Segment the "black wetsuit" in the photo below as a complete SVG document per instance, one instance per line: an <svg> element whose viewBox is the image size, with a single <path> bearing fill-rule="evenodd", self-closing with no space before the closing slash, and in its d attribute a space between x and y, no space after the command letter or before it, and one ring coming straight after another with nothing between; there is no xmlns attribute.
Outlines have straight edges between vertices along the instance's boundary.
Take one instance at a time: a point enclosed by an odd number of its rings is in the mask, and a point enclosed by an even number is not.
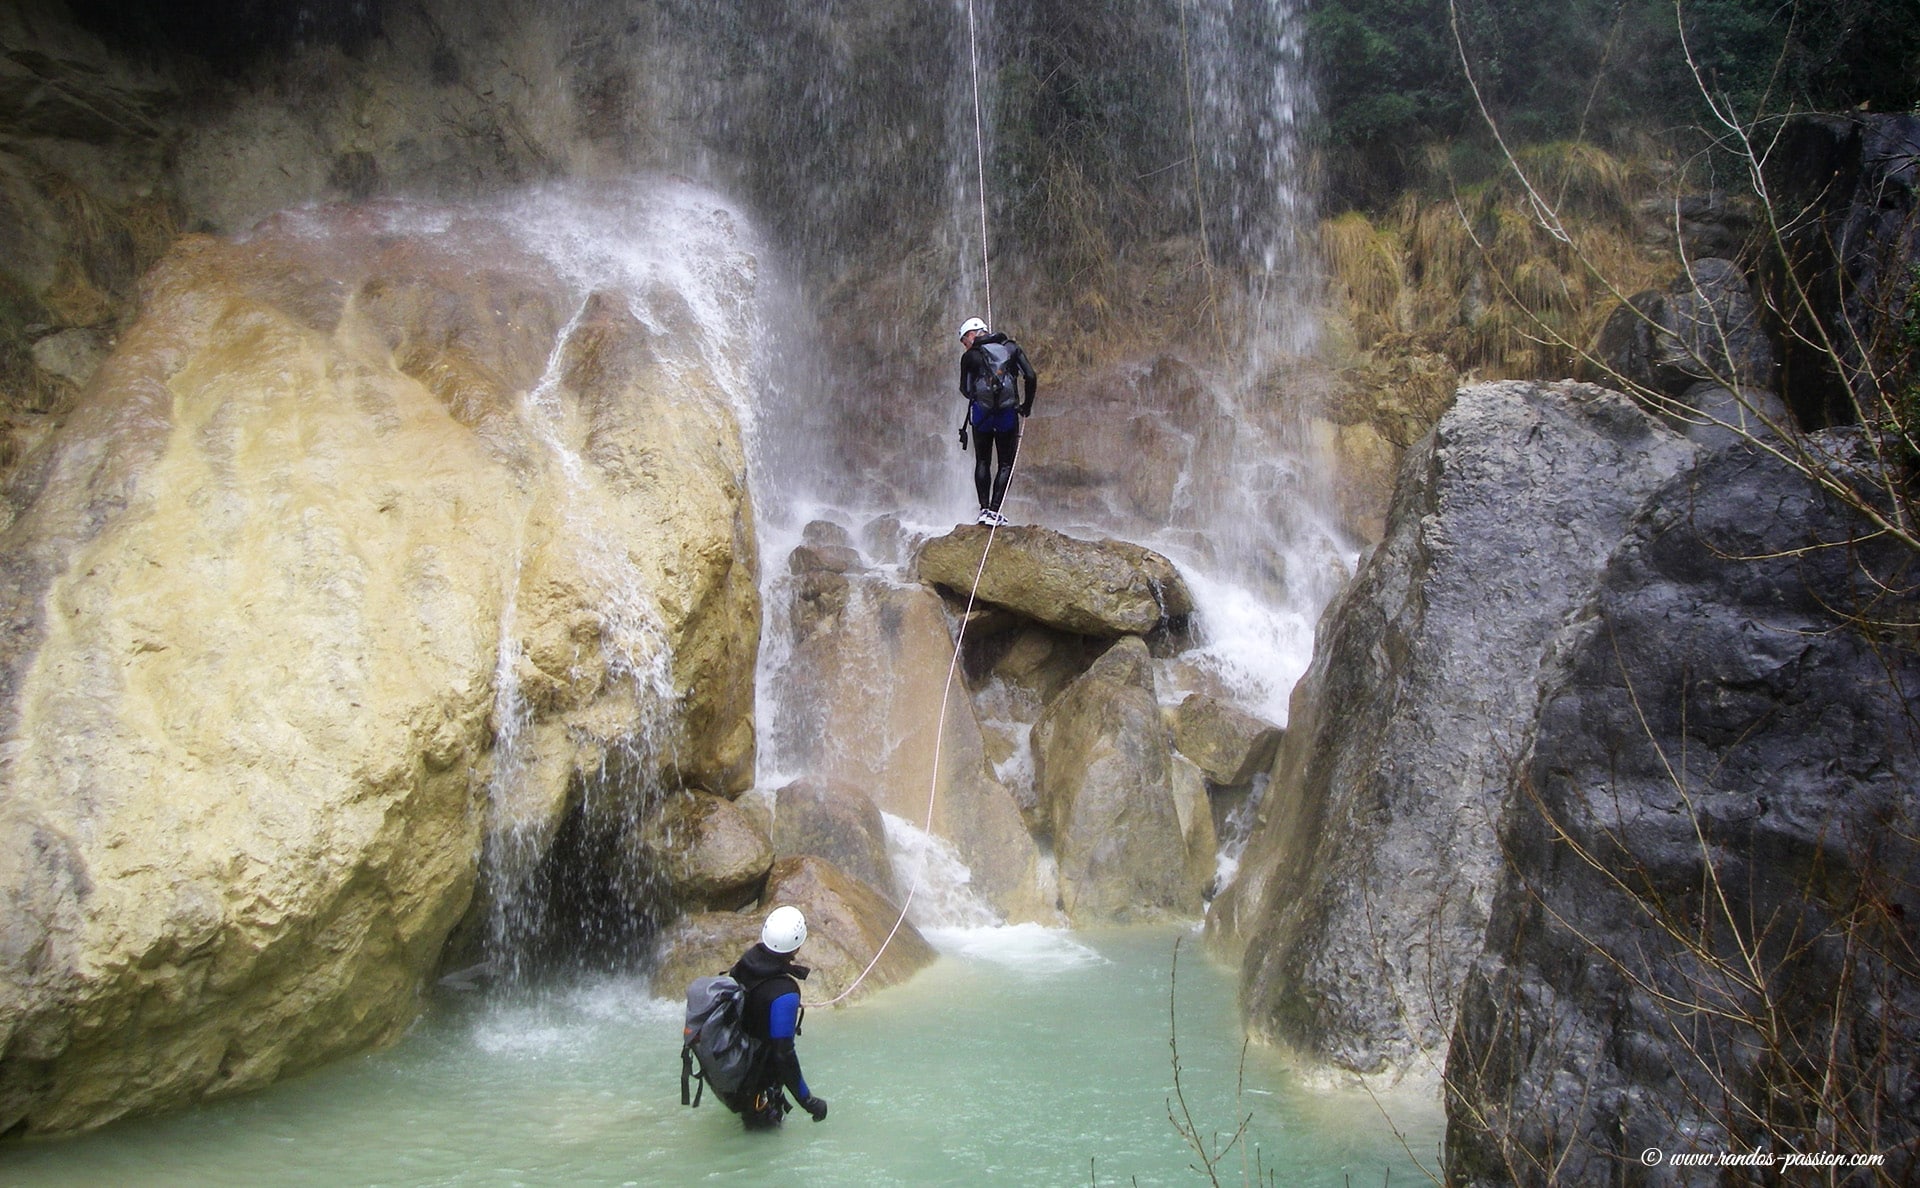
<svg viewBox="0 0 1920 1188"><path fill-rule="evenodd" d="M791 1106L782 1090L792 1093L795 1102L805 1102L811 1095L801 1071L794 1044L798 1031L800 1008L799 980L807 977L807 968L793 963L790 955L775 952L756 942L728 972L746 989L742 1023L750 1036L761 1043L763 1057L732 1105L747 1127L756 1129L779 1125Z"/></svg>
<svg viewBox="0 0 1920 1188"><path fill-rule="evenodd" d="M1004 334L995 332L979 336L961 358L960 392L970 400L970 419L976 452L975 483L980 506L998 512L1006 492L1019 442L1018 418L1029 415L1037 386L1037 375L1019 346ZM1009 391L997 404L986 391L994 370L994 359L987 346L1009 347L1007 365L1024 387L1024 396ZM991 466L992 455L997 455L997 470Z"/></svg>

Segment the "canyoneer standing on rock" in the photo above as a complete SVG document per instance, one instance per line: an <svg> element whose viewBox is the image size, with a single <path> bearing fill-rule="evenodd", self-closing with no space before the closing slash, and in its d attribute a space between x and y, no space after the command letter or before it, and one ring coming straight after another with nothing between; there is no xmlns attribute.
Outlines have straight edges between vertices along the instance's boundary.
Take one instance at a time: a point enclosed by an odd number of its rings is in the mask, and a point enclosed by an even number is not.
<svg viewBox="0 0 1920 1188"><path fill-rule="evenodd" d="M1011 476L1020 436L1019 418L1030 416L1038 378L1021 347L1004 333L991 332L981 318L967 318L958 331L965 350L961 359L960 390L969 402L968 415L959 432L962 449L967 446L970 425L975 447L975 484L980 508L978 524L998 526L1007 522L1000 509Z"/></svg>
<svg viewBox="0 0 1920 1188"><path fill-rule="evenodd" d="M746 990L741 1019L747 1033L760 1048L757 1066L733 1104L748 1130L778 1127L791 1107L785 1093L817 1122L827 1117L827 1101L812 1094L802 1074L794 1042L800 1031L802 1010L799 983L811 971L794 962L795 954L808 935L804 915L797 907L776 907L764 921L760 941L747 950L728 972Z"/></svg>

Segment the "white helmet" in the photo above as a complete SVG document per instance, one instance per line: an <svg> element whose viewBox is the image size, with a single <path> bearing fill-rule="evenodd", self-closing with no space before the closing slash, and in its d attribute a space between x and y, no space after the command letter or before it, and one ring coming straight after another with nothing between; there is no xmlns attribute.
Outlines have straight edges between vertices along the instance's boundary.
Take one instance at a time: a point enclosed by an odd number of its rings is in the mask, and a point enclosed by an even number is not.
<svg viewBox="0 0 1920 1188"><path fill-rule="evenodd" d="M807 929L803 913L795 906L782 906L774 909L767 917L761 933L761 944L775 953L788 954L797 950L806 939Z"/></svg>
<svg viewBox="0 0 1920 1188"><path fill-rule="evenodd" d="M963 339L969 332L978 332L985 333L989 327L977 316L966 320L959 329L958 334Z"/></svg>

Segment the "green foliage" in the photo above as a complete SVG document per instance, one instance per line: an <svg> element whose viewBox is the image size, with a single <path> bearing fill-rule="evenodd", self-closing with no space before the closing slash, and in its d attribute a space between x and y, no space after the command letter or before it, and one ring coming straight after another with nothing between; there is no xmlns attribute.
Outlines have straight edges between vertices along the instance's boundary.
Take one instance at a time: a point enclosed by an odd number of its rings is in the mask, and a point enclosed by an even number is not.
<svg viewBox="0 0 1920 1188"><path fill-rule="evenodd" d="M1310 15L1309 57L1321 89L1336 195L1363 202L1403 188L1414 171L1422 144L1480 134L1482 122L1459 57L1463 42L1483 99L1509 139L1525 142L1581 136L1607 142L1639 128L1663 132L1707 122L1708 116L1687 52L1711 89L1746 119L1794 108L1836 109L1864 104L1878 110L1904 110L1920 101L1920 8L1910 0L1681 0L1678 25L1673 0L1456 0L1460 34L1457 40L1446 0L1316 0Z"/></svg>

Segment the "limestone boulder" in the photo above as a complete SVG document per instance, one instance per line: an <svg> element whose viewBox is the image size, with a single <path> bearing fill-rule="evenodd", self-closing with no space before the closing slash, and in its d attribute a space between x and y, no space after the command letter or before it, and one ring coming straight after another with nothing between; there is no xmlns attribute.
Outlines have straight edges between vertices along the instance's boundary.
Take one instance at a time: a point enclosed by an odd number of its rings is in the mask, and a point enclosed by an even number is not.
<svg viewBox="0 0 1920 1188"><path fill-rule="evenodd" d="M1204 805L1183 823L1174 795L1172 754L1153 693L1150 655L1143 641L1134 636L1119 640L1045 710L1034 729L1035 785L1057 859L1061 906L1075 923L1090 924L1199 914L1204 879L1196 880L1188 864L1188 833L1205 814Z"/></svg>
<svg viewBox="0 0 1920 1188"><path fill-rule="evenodd" d="M806 778L786 785L777 792L772 846L783 858L810 854L827 860L844 872L891 898L896 894L893 868L888 854L885 825L880 811L868 796L855 787Z"/></svg>
<svg viewBox="0 0 1920 1188"><path fill-rule="evenodd" d="M802 984L803 1001L816 1004L838 996L858 978L884 942L887 950L846 1001L856 1002L879 989L904 982L936 959L937 954L910 922L903 922L888 941L900 909L888 898L819 857L805 856L779 860L768 882L767 899L759 906L745 911L696 913L677 920L657 937L652 982L654 992L661 997L679 997L694 978L726 971L758 939L765 914L780 905L799 906L807 919L808 937L796 959L812 972Z"/></svg>
<svg viewBox="0 0 1920 1188"><path fill-rule="evenodd" d="M654 995L665 998L680 998L693 978L724 973L759 939L765 913L755 907L736 912L700 912L679 917L656 937L650 982ZM803 986L803 997L812 997L809 987Z"/></svg>
<svg viewBox="0 0 1920 1188"><path fill-rule="evenodd" d="M657 815L645 819L643 846L649 866L664 879L670 899L691 911L731 911L758 901L774 857L774 846L753 817L723 798L695 791L683 791L669 796Z"/></svg>
<svg viewBox="0 0 1920 1188"><path fill-rule="evenodd" d="M1196 764L1207 780L1222 786L1242 786L1270 765L1281 738L1281 729L1214 697L1197 693L1185 698L1174 713L1173 742L1179 753Z"/></svg>
<svg viewBox="0 0 1920 1188"><path fill-rule="evenodd" d="M965 597L979 574L978 598L1059 630L1104 638L1146 634L1183 623L1193 612L1192 595L1172 563L1153 551L1121 540L1083 541L1038 526L1001 528L993 535L993 549L987 550L988 528L964 526L922 545L915 557L916 576L937 587ZM988 556L982 571L982 552Z"/></svg>
<svg viewBox="0 0 1920 1188"><path fill-rule="evenodd" d="M848 1001L855 1001L876 990L904 982L936 959L937 953L910 922L900 920L900 909L893 901L819 857L803 856L778 860L770 875L764 904L768 908L788 904L801 908L808 922L808 937L799 959L813 970L803 997L810 1002L836 997L852 986L878 952L882 954Z"/></svg>
<svg viewBox="0 0 1920 1188"><path fill-rule="evenodd" d="M1407 454L1384 538L1322 620L1310 668L1293 693L1290 719L1234 881L1213 903L1206 931L1215 952L1242 967L1242 1000L1251 1028L1352 1073L1391 1074L1436 1061L1452 1027L1460 987L1480 946L1502 866L1497 824L1510 764L1526 747L1546 648L1567 617L1585 602L1604 563L1650 494L1691 464L1697 449L1625 396L1586 385L1508 382L1464 388L1428 438Z"/></svg>
<svg viewBox="0 0 1920 1188"><path fill-rule="evenodd" d="M80 409L14 475L0 579L0 1131L56 1133L263 1085L281 1076L395 1039L412 1022L450 931L470 906L487 837L520 839L533 857L602 773L622 768L641 786L683 777L720 790L740 785L753 760L750 690L759 616L743 458L729 398L683 356L746 350L723 331L692 324L685 298L665 289L595 296L536 254L504 215L396 208L306 211L257 228L243 243L189 237L146 279L141 316L93 374ZM749 294L751 270L714 271Z"/></svg>
<svg viewBox="0 0 1920 1188"><path fill-rule="evenodd" d="M1188 886L1201 888L1203 898L1210 899L1216 890L1215 877L1219 859L1220 841L1212 802L1205 775L1199 767L1181 755L1175 754L1170 759L1170 787L1177 820L1185 843L1184 877Z"/></svg>
<svg viewBox="0 0 1920 1188"><path fill-rule="evenodd" d="M988 764L984 735L963 681L947 682L955 645L942 599L921 585L904 585L878 572L844 574L830 603L820 599L817 612L794 611L799 632L769 684L778 700L770 743L783 770L808 771L828 783L858 788L883 810L951 841L973 874L972 887L1009 920L1051 919L1051 907L1038 890L1039 849L1024 825L1016 802ZM780 583L775 593L797 607L815 587L798 578Z"/></svg>

